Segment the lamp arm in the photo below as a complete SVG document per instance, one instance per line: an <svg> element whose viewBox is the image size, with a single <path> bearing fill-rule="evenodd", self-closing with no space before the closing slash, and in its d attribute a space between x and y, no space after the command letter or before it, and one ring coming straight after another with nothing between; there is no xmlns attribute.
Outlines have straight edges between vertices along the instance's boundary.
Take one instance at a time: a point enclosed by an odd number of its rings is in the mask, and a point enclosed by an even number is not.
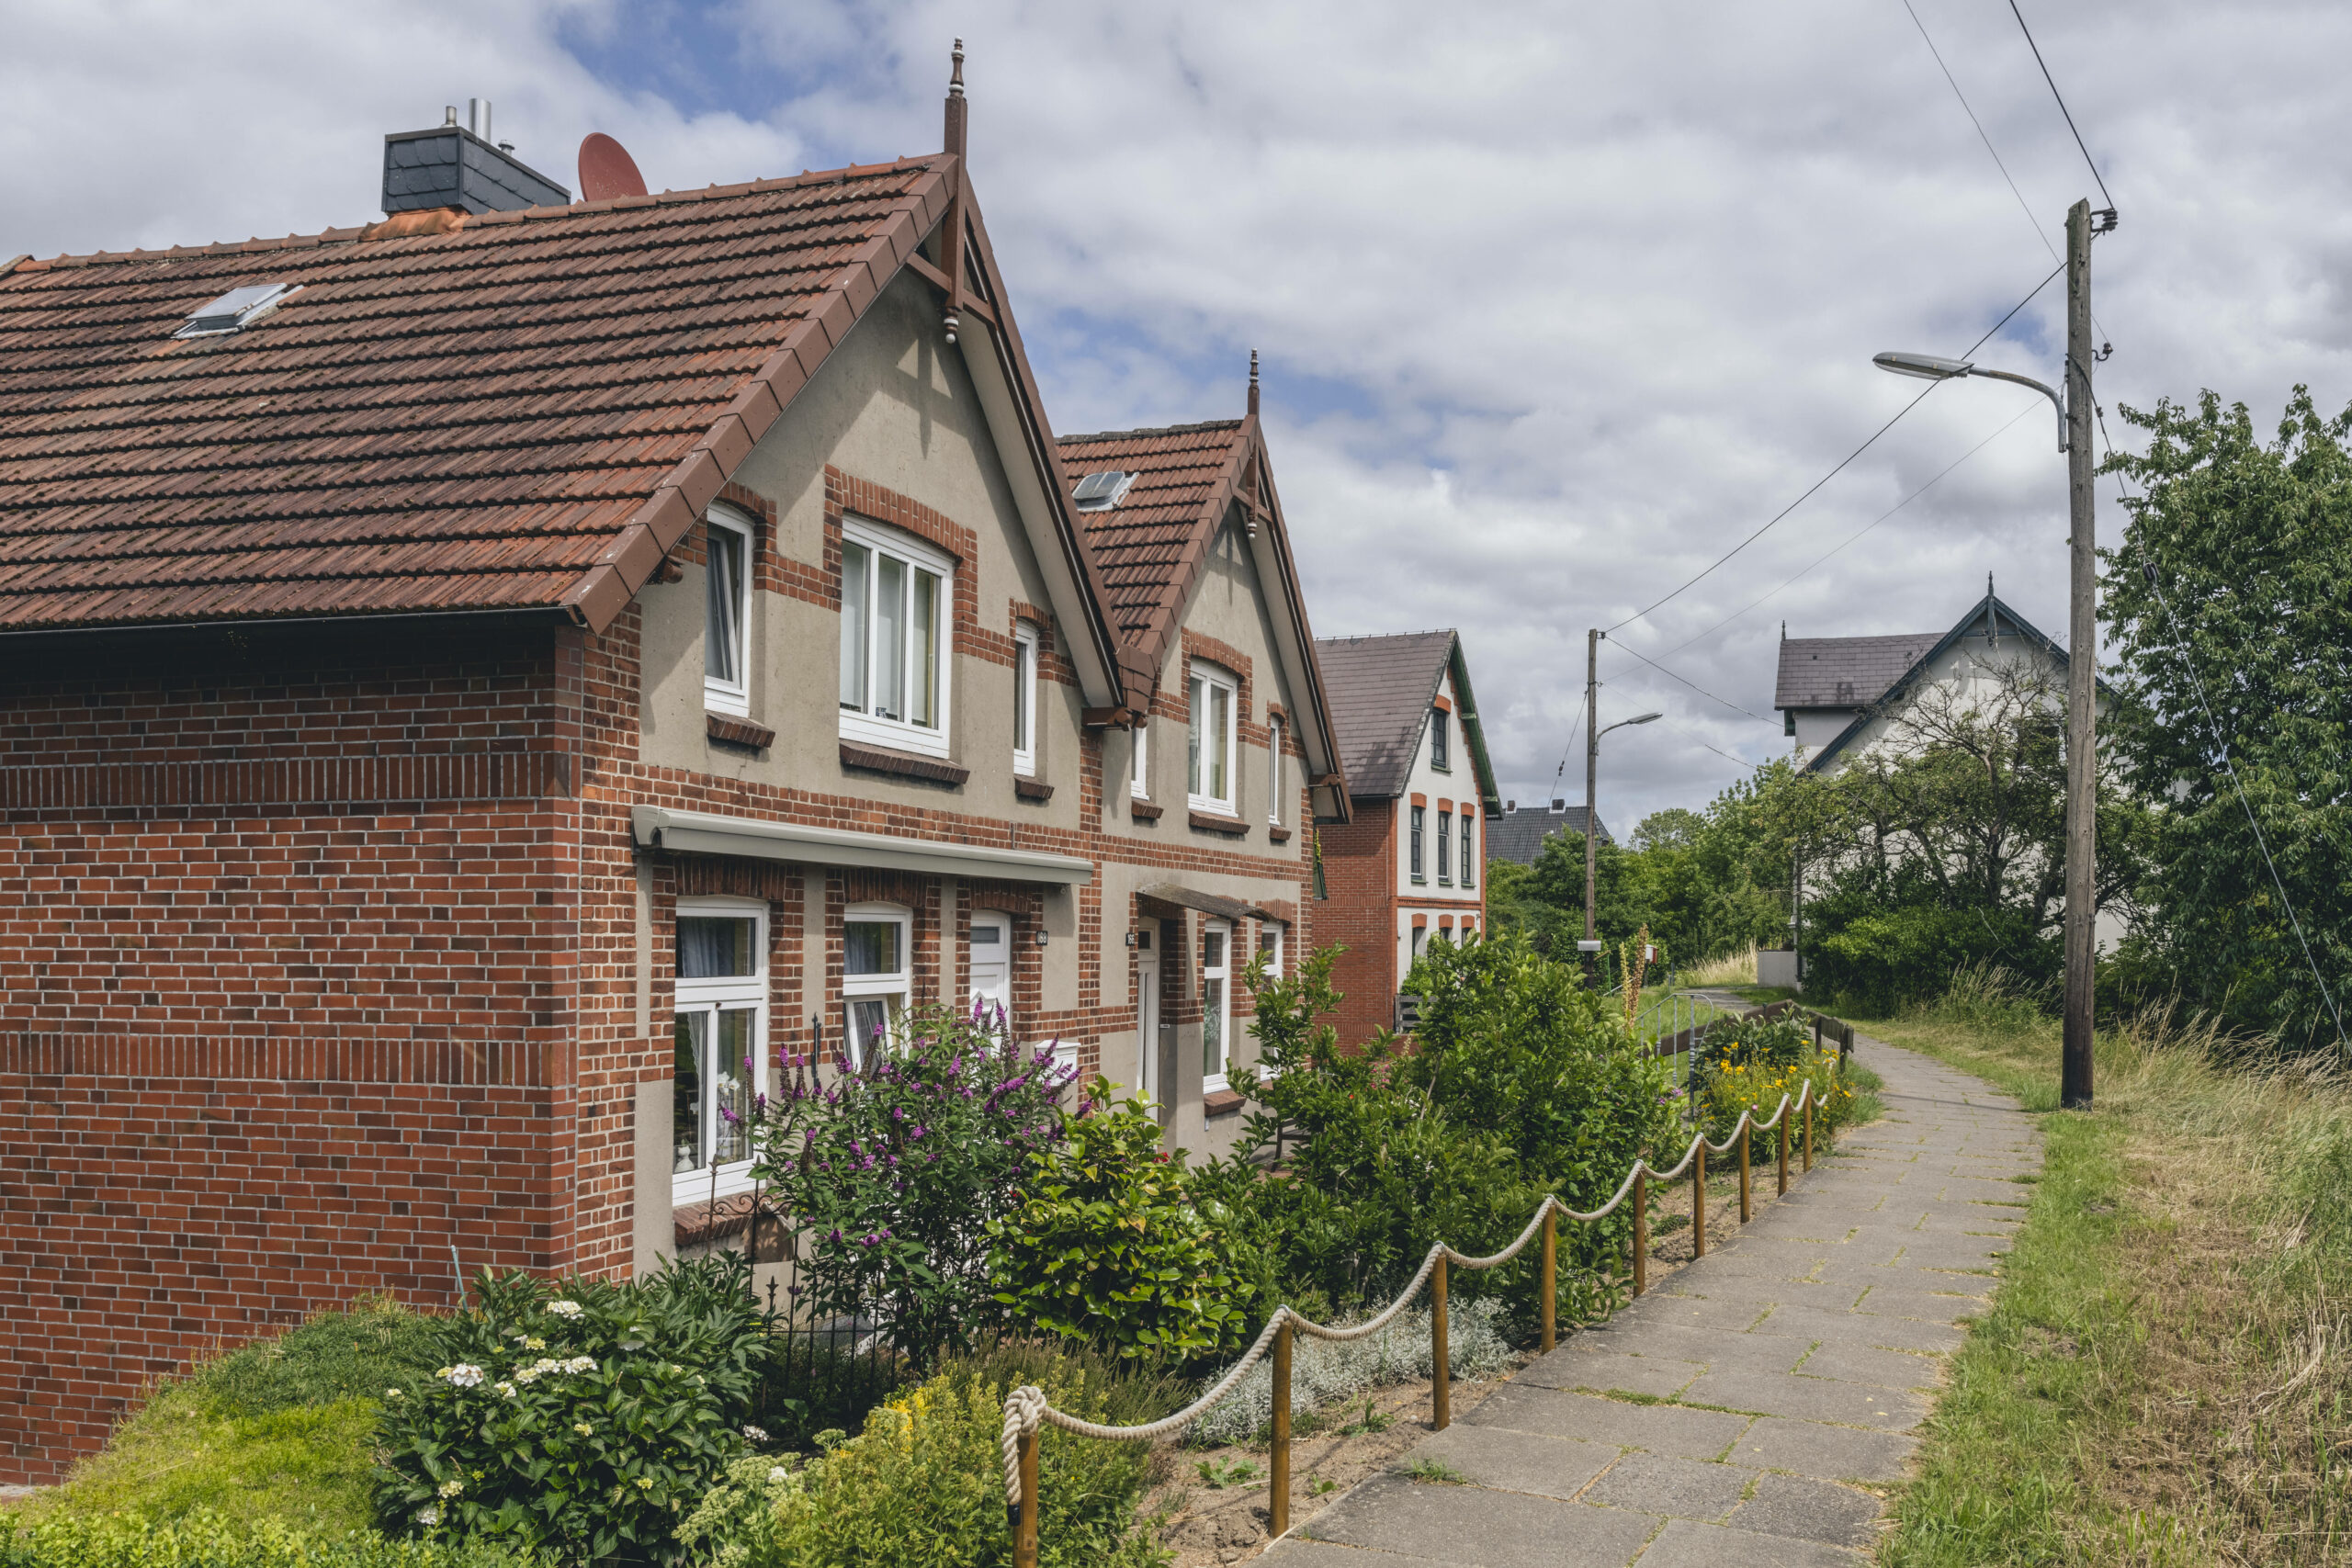
<svg viewBox="0 0 2352 1568"><path fill-rule="evenodd" d="M2050 400L2057 412L2058 425L2058 448L2062 453L2070 450L2067 413L2062 395L2051 387L2037 380L2018 374L1972 366L1967 374L1975 377L1997 379L2027 387L2039 391Z"/></svg>

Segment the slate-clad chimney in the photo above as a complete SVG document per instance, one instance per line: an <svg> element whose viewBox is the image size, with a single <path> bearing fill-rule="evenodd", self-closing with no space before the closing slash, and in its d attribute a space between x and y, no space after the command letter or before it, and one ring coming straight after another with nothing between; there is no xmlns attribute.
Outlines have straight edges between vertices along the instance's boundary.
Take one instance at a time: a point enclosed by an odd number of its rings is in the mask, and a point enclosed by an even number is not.
<svg viewBox="0 0 2352 1568"><path fill-rule="evenodd" d="M458 124L455 108L449 108L444 125L428 130L387 134L381 208L388 216L405 211L456 207L472 214L570 204L570 191L541 175L480 134ZM475 100L476 123L488 131L489 104Z"/></svg>

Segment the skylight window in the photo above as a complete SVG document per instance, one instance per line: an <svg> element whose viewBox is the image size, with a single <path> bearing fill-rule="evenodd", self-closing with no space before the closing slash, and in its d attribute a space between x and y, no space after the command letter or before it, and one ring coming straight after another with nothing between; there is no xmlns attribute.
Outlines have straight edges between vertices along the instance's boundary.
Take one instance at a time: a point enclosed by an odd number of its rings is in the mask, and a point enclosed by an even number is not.
<svg viewBox="0 0 2352 1568"><path fill-rule="evenodd" d="M232 289L191 314L175 337L186 339L233 333L268 315L290 294L299 290L300 285L286 283L250 285Z"/></svg>
<svg viewBox="0 0 2352 1568"><path fill-rule="evenodd" d="M1091 473L1080 480L1075 491L1074 502L1078 510L1090 512L1110 510L1122 499L1137 476L1131 473L1113 470Z"/></svg>

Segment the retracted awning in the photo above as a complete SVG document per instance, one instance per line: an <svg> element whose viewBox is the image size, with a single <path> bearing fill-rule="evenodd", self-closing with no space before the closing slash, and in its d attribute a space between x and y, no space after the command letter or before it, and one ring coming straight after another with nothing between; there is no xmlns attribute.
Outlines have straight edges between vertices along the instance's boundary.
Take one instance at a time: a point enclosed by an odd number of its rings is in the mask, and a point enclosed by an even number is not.
<svg viewBox="0 0 2352 1568"><path fill-rule="evenodd" d="M1139 897L1228 919L1250 919L1287 922L1287 918L1261 906L1172 884L1159 884L1139 889Z"/></svg>
<svg viewBox="0 0 2352 1568"><path fill-rule="evenodd" d="M1094 863L1080 857L1011 848L907 838L639 805L632 808L633 831L638 845L678 852L1063 886L1086 885L1093 879Z"/></svg>

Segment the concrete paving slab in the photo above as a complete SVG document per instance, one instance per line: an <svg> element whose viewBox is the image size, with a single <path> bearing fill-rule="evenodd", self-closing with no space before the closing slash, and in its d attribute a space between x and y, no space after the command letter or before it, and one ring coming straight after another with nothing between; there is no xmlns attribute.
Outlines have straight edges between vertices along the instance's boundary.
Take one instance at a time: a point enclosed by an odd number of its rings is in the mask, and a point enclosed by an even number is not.
<svg viewBox="0 0 2352 1568"><path fill-rule="evenodd" d="M1755 1332L1829 1344L1853 1344L1890 1349L1949 1354L1965 1341L1966 1331L1952 1321L1934 1322L1868 1313L1826 1314L1799 1306L1772 1311Z"/></svg>
<svg viewBox="0 0 2352 1568"><path fill-rule="evenodd" d="M1794 1374L1712 1373L1694 1382L1682 1396L1686 1401L1778 1416L1894 1430L1908 1430L1925 1416L1927 1401L1905 1389Z"/></svg>
<svg viewBox="0 0 2352 1568"><path fill-rule="evenodd" d="M1459 1423L1431 1435L1399 1457L1392 1467L1403 1472L1417 1460L1429 1460L1450 1466L1477 1486L1571 1499L1621 1458L1621 1449L1605 1444Z"/></svg>
<svg viewBox="0 0 2352 1568"><path fill-rule="evenodd" d="M1665 1398L1672 1395L1709 1369L1705 1363L1667 1357L1556 1350L1523 1370L1514 1381L1544 1387L1601 1392L1617 1391Z"/></svg>
<svg viewBox="0 0 2352 1568"><path fill-rule="evenodd" d="M1823 1343L1798 1366L1802 1375L1904 1389L1933 1389L1940 1386L1941 1357L1902 1353L1864 1345Z"/></svg>
<svg viewBox="0 0 2352 1568"><path fill-rule="evenodd" d="M1425 1564L1436 1564L1440 1568L1475 1568L1458 1559L1447 1560L1392 1553L1382 1551L1319 1542L1294 1535L1271 1545L1258 1561L1280 1568L1419 1568Z"/></svg>
<svg viewBox="0 0 2352 1568"><path fill-rule="evenodd" d="M1742 1501L1757 1472L1731 1465L1640 1452L1628 1452L1585 1492L1582 1502L1686 1518L1721 1522Z"/></svg>
<svg viewBox="0 0 2352 1568"><path fill-rule="evenodd" d="M1419 1483L1392 1474L1365 1482L1310 1522L1300 1533L1313 1540L1365 1547L1479 1568L1621 1568L1631 1561L1657 1526L1657 1517L1480 1487Z"/></svg>
<svg viewBox="0 0 2352 1568"><path fill-rule="evenodd" d="M1757 1421L1741 1438L1727 1461L1742 1465L1781 1470L1825 1480L1888 1481L1899 1479L1917 1441L1905 1434L1767 1416Z"/></svg>
<svg viewBox="0 0 2352 1568"><path fill-rule="evenodd" d="M1735 1511L1727 1521L1734 1529L1804 1540L1838 1547L1866 1548L1877 1541L1882 1499L1869 1493L1812 1478L1770 1474L1759 1477L1753 1495Z"/></svg>
<svg viewBox="0 0 2352 1568"><path fill-rule="evenodd" d="M1749 1425L1749 1416L1673 1405L1635 1404L1590 1395L1514 1385L1498 1391L1464 1418L1471 1423L1555 1437L1566 1437L1694 1459L1714 1459L1740 1438Z"/></svg>
<svg viewBox="0 0 2352 1568"><path fill-rule="evenodd" d="M1719 1568L1729 1562L1742 1568L1859 1568L1857 1558L1848 1551L1805 1540L1682 1520L1673 1520L1638 1560L1638 1568Z"/></svg>

